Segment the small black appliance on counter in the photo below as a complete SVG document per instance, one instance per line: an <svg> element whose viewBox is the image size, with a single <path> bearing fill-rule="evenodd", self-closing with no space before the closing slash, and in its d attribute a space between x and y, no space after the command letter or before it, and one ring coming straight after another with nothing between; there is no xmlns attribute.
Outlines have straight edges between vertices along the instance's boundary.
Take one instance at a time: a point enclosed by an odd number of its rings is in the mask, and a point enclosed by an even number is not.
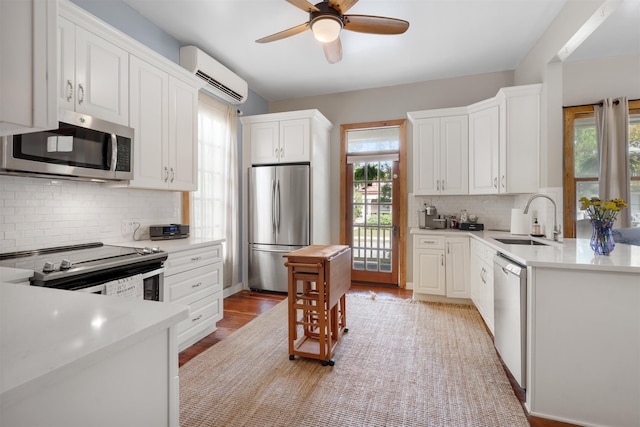
<svg viewBox="0 0 640 427"><path fill-rule="evenodd" d="M150 240L159 240L180 239L189 237L189 225L183 224L165 224L163 225L150 225L149 230Z"/></svg>
<svg viewBox="0 0 640 427"><path fill-rule="evenodd" d="M457 227L461 230L476 231L480 231L484 229L484 225L480 223L476 223L462 222L463 223L459 223L459 227Z"/></svg>

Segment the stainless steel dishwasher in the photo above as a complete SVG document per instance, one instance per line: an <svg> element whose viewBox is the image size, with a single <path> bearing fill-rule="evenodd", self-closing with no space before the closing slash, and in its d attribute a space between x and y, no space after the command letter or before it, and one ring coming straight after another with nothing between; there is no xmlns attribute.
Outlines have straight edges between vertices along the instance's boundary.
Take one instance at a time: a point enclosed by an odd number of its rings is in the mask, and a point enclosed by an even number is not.
<svg viewBox="0 0 640 427"><path fill-rule="evenodd" d="M521 387L526 389L526 307L527 273L526 267L506 257L502 254L494 255L494 344L503 361Z"/></svg>

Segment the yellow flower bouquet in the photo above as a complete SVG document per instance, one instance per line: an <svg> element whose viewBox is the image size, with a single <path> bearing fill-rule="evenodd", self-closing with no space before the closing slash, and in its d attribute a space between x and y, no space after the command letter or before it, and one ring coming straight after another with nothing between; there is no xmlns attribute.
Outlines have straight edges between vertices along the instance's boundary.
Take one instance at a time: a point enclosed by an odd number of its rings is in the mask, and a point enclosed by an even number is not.
<svg viewBox="0 0 640 427"><path fill-rule="evenodd" d="M591 220L593 231L590 242L590 246L597 255L608 255L615 247L615 242L613 238L612 228L618 214L623 207L628 207L628 205L623 199L614 199L607 201L602 201L596 197L589 199L584 197L579 200L581 204L581 210L585 210L587 215Z"/></svg>
<svg viewBox="0 0 640 427"><path fill-rule="evenodd" d="M588 217L593 220L608 222L615 221L620 210L624 207L628 207L628 205L623 199L612 199L608 201L602 201L596 197L589 199L583 196L580 200L581 206L581 210L585 210Z"/></svg>

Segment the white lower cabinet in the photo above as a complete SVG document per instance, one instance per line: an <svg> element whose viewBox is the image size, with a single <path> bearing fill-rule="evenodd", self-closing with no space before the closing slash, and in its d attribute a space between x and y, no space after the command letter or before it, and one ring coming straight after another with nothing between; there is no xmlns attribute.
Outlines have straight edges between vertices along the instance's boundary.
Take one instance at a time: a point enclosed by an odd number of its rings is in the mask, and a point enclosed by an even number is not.
<svg viewBox="0 0 640 427"><path fill-rule="evenodd" d="M470 248L470 276L471 298L492 334L494 333L494 308L493 259L495 252L492 248L475 239L471 239Z"/></svg>
<svg viewBox="0 0 640 427"><path fill-rule="evenodd" d="M216 322L223 317L223 276L222 247L221 242L209 245L199 245L194 249L178 250L167 249L169 256L165 264L166 268L164 280L164 288L163 301L172 302L189 305L189 318L177 324L178 342L178 350L181 351L208 335L216 330Z"/></svg>
<svg viewBox="0 0 640 427"><path fill-rule="evenodd" d="M446 272L446 296L450 298L470 298L469 273L469 237L446 237L446 252L445 256Z"/></svg>
<svg viewBox="0 0 640 427"><path fill-rule="evenodd" d="M469 238L465 236L455 237L447 237L440 235L415 234L413 238L413 262L414 294L433 295L445 296L449 298L470 298L469 279Z"/></svg>
<svg viewBox="0 0 640 427"><path fill-rule="evenodd" d="M443 236L420 235L414 235L414 250L413 255L414 263L413 267L414 287L414 293L421 294L445 295L446 291L445 276L445 263L444 242L445 240Z"/></svg>

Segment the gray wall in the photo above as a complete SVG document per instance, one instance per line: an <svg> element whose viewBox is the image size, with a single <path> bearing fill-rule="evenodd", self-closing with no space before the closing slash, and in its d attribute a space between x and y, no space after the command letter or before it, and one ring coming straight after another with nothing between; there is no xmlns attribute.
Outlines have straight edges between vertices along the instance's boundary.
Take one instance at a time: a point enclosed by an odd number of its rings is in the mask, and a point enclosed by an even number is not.
<svg viewBox="0 0 640 427"><path fill-rule="evenodd" d="M563 106L573 106L596 103L607 97L612 98L625 96L631 100L640 99L640 55L621 56L564 63L563 71Z"/></svg>
<svg viewBox="0 0 640 427"><path fill-rule="evenodd" d="M179 64L179 49L182 44L176 39L157 26L128 5L120 0L72 0L70 1L119 30L174 62Z"/></svg>

